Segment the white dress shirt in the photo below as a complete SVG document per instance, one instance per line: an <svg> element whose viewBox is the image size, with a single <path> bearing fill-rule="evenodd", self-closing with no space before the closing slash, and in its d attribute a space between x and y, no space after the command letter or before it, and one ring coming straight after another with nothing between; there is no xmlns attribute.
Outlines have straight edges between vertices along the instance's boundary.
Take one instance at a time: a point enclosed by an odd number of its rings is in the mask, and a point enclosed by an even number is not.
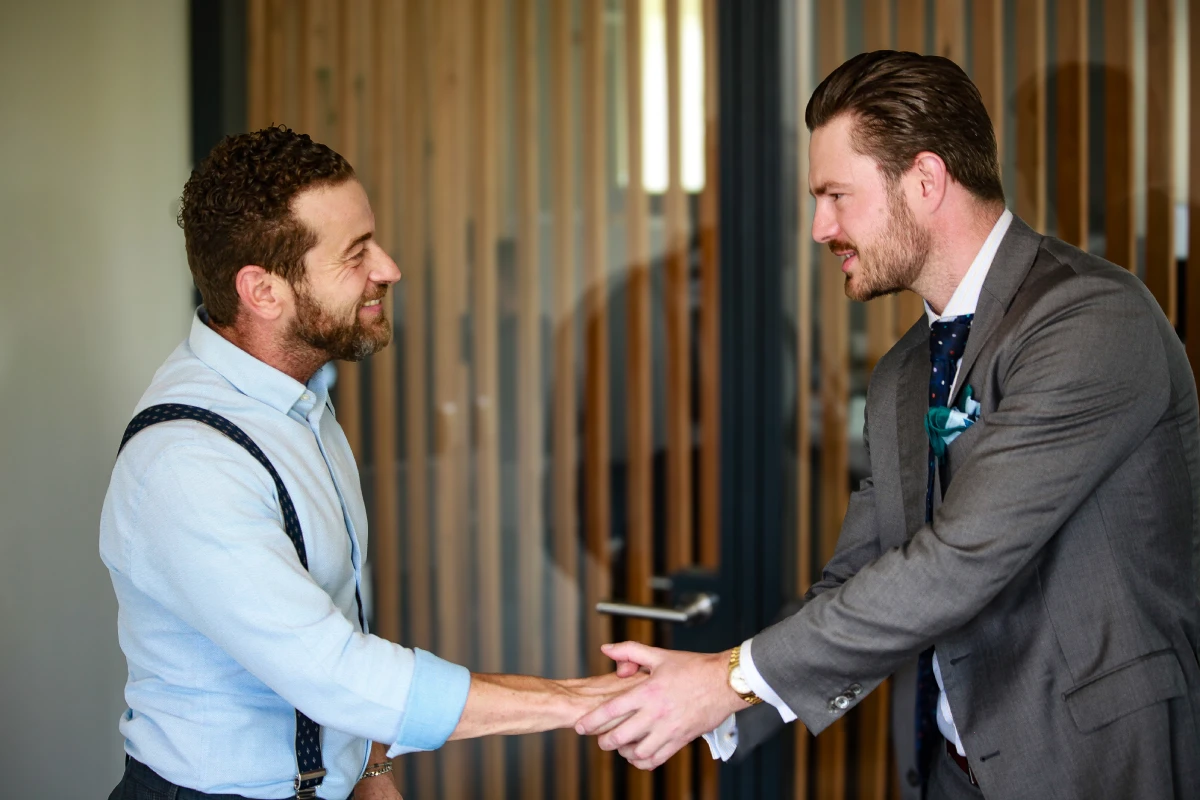
<svg viewBox="0 0 1200 800"><path fill-rule="evenodd" d="M935 321L975 313L982 288L1000 245L1013 219L1012 211L1004 210L941 314L934 312L926 301L925 310L930 327ZM792 722L797 718L795 713L764 680L753 662L752 637L741 644L740 659L744 677L754 693L777 709L785 722ZM939 729L945 738L954 744L959 754L966 755L954 723L935 651L933 658L933 668L939 691L936 717ZM715 730L703 736L715 758L728 761L737 747L736 718L732 715ZM960 377L957 373L950 397L954 394Z"/></svg>

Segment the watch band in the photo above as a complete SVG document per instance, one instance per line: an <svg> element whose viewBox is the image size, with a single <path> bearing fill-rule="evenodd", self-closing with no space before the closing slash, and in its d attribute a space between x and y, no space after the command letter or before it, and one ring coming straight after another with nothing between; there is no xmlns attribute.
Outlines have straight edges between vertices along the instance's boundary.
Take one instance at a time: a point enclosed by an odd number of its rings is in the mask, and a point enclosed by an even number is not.
<svg viewBox="0 0 1200 800"><path fill-rule="evenodd" d="M742 700L751 705L755 705L763 702L762 698L757 695L750 689L744 692L739 690L734 682L735 673L740 682L745 683L742 673L740 661L740 651L741 645L739 644L733 648L730 655L729 668L729 684Z"/></svg>

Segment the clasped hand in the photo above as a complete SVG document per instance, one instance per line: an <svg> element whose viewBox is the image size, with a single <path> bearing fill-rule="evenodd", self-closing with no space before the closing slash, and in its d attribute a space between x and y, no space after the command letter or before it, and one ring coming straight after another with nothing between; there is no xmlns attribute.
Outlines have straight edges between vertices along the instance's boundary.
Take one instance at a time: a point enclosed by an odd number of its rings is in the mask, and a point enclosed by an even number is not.
<svg viewBox="0 0 1200 800"><path fill-rule="evenodd" d="M648 676L581 718L575 726L580 735L599 735L598 745L605 750L616 750L635 767L648 770L656 768L694 739L715 728L731 714L745 707L745 703L727 683L729 653L705 654L666 650L632 642L603 645L601 650L617 663L617 677L628 678L643 672Z"/></svg>

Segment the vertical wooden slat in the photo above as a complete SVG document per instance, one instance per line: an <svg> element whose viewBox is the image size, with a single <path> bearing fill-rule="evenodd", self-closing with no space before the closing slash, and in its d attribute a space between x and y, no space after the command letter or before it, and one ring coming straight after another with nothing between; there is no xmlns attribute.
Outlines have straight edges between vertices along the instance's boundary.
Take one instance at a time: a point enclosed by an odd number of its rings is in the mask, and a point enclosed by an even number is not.
<svg viewBox="0 0 1200 800"><path fill-rule="evenodd" d="M461 322L458 293L462 284L457 275L466 258L463 191L465 177L461 106L464 76L460 74L462 35L467 11L465 0L437 0L433 5L433 93L432 180L429 194L433 212L433 375L435 414L434 434L436 571L439 656L460 664L466 657L461 579L466 570L466 539L463 533L461 467L466 445L464 415L461 409ZM444 796L466 796L467 777L465 744L444 747L441 756L441 786Z"/></svg>
<svg viewBox="0 0 1200 800"><path fill-rule="evenodd" d="M518 220L517 247L517 298L518 308L517 353L518 497L518 582L520 671L531 674L544 673L542 618L543 606L541 590L544 562L542 496L543 459L543 421L541 389L541 313L539 262L538 123L537 0L521 0L516 5L516 38L514 58L516 63L515 112L516 116ZM544 794L544 747L542 737L530 736L521 739L521 797L539 798Z"/></svg>
<svg viewBox="0 0 1200 800"><path fill-rule="evenodd" d="M361 44L355 35L355 0L340 0L337 7L338 47L337 70L337 105L338 127L336 148L353 167L359 167L358 148L360 102L355 87L357 73L355 57ZM356 459L361 461L362 452L361 397L361 372L357 363L348 361L338 363L338 374L336 386L337 416Z"/></svg>
<svg viewBox="0 0 1200 800"><path fill-rule="evenodd" d="M407 465L407 568L405 572L410 645L436 651L433 623L434 603L431 578L432 570L428 444L429 440L428 373L428 320L426 295L429 283L428 256L428 214L425 147L427 142L428 110L427 102L427 16L425 3L415 0L405 4L404 92L408 102L399 132L402 138L404 190L400 194L404 231L400 243L401 266L405 284L405 390ZM412 756L417 796L437 796L437 785L434 753Z"/></svg>
<svg viewBox="0 0 1200 800"><path fill-rule="evenodd" d="M999 0L975 0L972 30L972 77L980 92L995 132L1001 165L1003 164L1004 92L1003 1Z"/></svg>
<svg viewBox="0 0 1200 800"><path fill-rule="evenodd" d="M1188 187L1189 213L1188 217L1187 296L1185 302L1186 348L1194 375L1200 375L1200 134L1200 85L1200 10L1193 3L1188 9L1188 45L1189 94L1188 128L1189 132Z"/></svg>
<svg viewBox="0 0 1200 800"><path fill-rule="evenodd" d="M1088 237L1088 163L1089 140L1088 119L1088 0L1058 0L1057 97L1057 209L1059 238L1080 248L1087 249Z"/></svg>
<svg viewBox="0 0 1200 800"><path fill-rule="evenodd" d="M371 409L374 431L374 525L371 531L374 573L376 634L393 642L401 642L400 611L400 516L397 459L396 347L394 343L372 360ZM396 92L398 69L395 48L395 6L388 0L376 0L372 7L374 93L371 106L372 120L372 203L376 218L376 241L390 254L394 254L396 245L396 202L394 112L400 105ZM396 292L392 291L385 302L388 316L394 327L396 316ZM396 761L393 777L394 785L403 786L405 761ZM307 73L301 67L301 83L307 84ZM305 41L305 26L301 23L299 39ZM305 60L302 47L301 65Z"/></svg>
<svg viewBox="0 0 1200 800"><path fill-rule="evenodd" d="M601 0L583 0L582 103L584 307L584 342L586 363L584 389L584 474L586 483L585 506L587 563L585 608L591 609L611 591L609 540L611 533L611 497L608 320L608 214L606 81L605 76L605 3ZM612 669L600 651L600 645L612 638L611 618L591 612L586 617L586 636L589 672L596 673ZM590 776L591 797L612 798L614 783L612 755L591 747Z"/></svg>
<svg viewBox="0 0 1200 800"><path fill-rule="evenodd" d="M308 134L316 140L320 140L316 133L316 120L319 94L318 90L317 55L320 44L318 21L317 0L303 0L300 4L300 16L298 54L299 85L298 112L298 126L301 131Z"/></svg>
<svg viewBox="0 0 1200 800"><path fill-rule="evenodd" d="M286 73L286 63L284 18L286 13L285 4L280 0L269 0L267 11L267 70L265 103L268 124L275 125L287 122L284 112L284 101Z"/></svg>
<svg viewBox="0 0 1200 800"><path fill-rule="evenodd" d="M718 57L716 19L716 0L693 0L702 3L705 123L705 184L699 202L699 232L701 296L699 313L700 427L701 432L699 490L699 564L710 569L717 569L719 560L720 442L719 417L720 408L719 269L719 231L718 208L720 183L718 139L719 126Z"/></svg>
<svg viewBox="0 0 1200 800"><path fill-rule="evenodd" d="M554 586L555 674L569 678L581 673L578 655L580 614L578 553L577 442L575 271L575 208L573 98L573 32L571 3L552 3L550 13L553 171L554 265L553 274L555 305L554 368L553 539L554 561L557 573ZM555 735L554 752L555 797L571 798L578 793L580 774L580 740L573 730L562 730Z"/></svg>
<svg viewBox="0 0 1200 800"><path fill-rule="evenodd" d="M668 434L666 567L670 573L692 564L694 559L692 505L692 457L693 443L692 426L689 291L686 199L682 185L682 173L680 0L665 0L668 180L665 202L665 294L667 341L666 413ZM666 789L668 797L685 797L691 794L691 747L682 750L668 762L666 769Z"/></svg>
<svg viewBox="0 0 1200 800"><path fill-rule="evenodd" d="M1105 38L1104 70L1105 94L1105 191L1106 259L1136 272L1135 161L1135 124L1133 80L1134 60L1134 0L1105 0L1104 34Z"/></svg>
<svg viewBox="0 0 1200 800"><path fill-rule="evenodd" d="M966 37L964 0L935 0L935 53L953 61L965 69L966 65Z"/></svg>
<svg viewBox="0 0 1200 800"><path fill-rule="evenodd" d="M796 477L797 540L796 553L796 593L801 596L811 584L813 576L811 430L812 397L811 392L813 353L813 252L812 231L813 211L808 179L810 133L801 119L797 127L797 202L798 210L796 250L797 254L797 361L796 444L797 454ZM799 109L805 109L814 86L810 53L816 42L813 29L813 0L796 0L796 71ZM795 726L793 781L793 800L808 800L809 768L812 739L802 722L796 721Z"/></svg>
<svg viewBox="0 0 1200 800"><path fill-rule="evenodd" d="M261 129L269 123L267 103L268 64L268 0L247 0L247 121L251 130Z"/></svg>
<svg viewBox="0 0 1200 800"><path fill-rule="evenodd" d="M643 181L642 93L643 69L643 5L641 0L625 0L625 39L628 159L628 187L625 201L627 218L628 295L627 397L629 471L628 475L629 529L627 552L627 593L631 603L650 605L653 599L650 583L653 565L652 400L651 345L651 296L649 267L648 200ZM652 774L639 770L627 770L628 794L631 800L650 800L653 788ZM653 624L646 620L630 619L627 624L627 638L653 644Z"/></svg>
<svg viewBox="0 0 1200 800"><path fill-rule="evenodd" d="M866 321L867 346L866 353L866 371L868 376L873 372L874 366L897 339L896 322L898 299L894 294L874 299L867 308ZM863 15L865 25L864 40L866 51L872 51L890 48L892 43L892 0L864 0ZM802 180L807 180L807 175L801 175Z"/></svg>
<svg viewBox="0 0 1200 800"><path fill-rule="evenodd" d="M1147 97L1146 130L1146 256L1145 283L1154 295L1170 321L1174 324L1177 314L1177 289L1175 277L1174 195L1174 100L1175 0L1147 0L1146 7L1146 75Z"/></svg>
<svg viewBox="0 0 1200 800"><path fill-rule="evenodd" d="M832 557L848 501L849 467L848 457L847 412L849 397L849 308L840 271L840 260L826 248L822 248L819 275L821 305L820 388L822 416L821 467L821 517L820 536L822 561L828 561ZM820 798L841 798L845 796L847 759L847 726L844 718L828 728L817 740L817 793ZM818 15L818 55L821 75L827 75L843 62L846 45L846 9L842 3L821 4Z"/></svg>
<svg viewBox="0 0 1200 800"><path fill-rule="evenodd" d="M475 30L478 84L475 147L475 293L473 354L475 369L477 552L474 560L479 596L478 640L481 669L491 673L503 672L502 562L500 512L500 456L498 434L498 368L497 243L499 235L498 152L496 130L499 123L498 76L500 72L500 5L493 0L475 0L478 24ZM483 741L483 789L486 800L502 800L505 795L505 756L503 739L491 736Z"/></svg>
<svg viewBox="0 0 1200 800"><path fill-rule="evenodd" d="M1016 213L1037 231L1044 231L1046 227L1046 25L1045 0L1016 0L1016 16L1022 21L1022 34L1016 41L1017 97L1016 124L1017 129L1016 152L1017 176L1016 199Z"/></svg>
<svg viewBox="0 0 1200 800"><path fill-rule="evenodd" d="M929 52L926 33L926 0L896 0L897 18L896 33L898 50L924 53ZM910 291L903 291L895 297L895 338L902 336L912 324L924 314L922 298Z"/></svg>

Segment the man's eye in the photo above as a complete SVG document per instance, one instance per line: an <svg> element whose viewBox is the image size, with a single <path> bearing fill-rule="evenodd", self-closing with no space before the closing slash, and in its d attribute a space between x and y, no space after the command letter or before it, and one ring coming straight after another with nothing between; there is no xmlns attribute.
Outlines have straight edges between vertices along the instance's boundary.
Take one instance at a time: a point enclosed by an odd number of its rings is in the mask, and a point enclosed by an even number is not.
<svg viewBox="0 0 1200 800"><path fill-rule="evenodd" d="M830 195L834 201L836 201L841 198L843 194L838 193L834 193Z"/></svg>

